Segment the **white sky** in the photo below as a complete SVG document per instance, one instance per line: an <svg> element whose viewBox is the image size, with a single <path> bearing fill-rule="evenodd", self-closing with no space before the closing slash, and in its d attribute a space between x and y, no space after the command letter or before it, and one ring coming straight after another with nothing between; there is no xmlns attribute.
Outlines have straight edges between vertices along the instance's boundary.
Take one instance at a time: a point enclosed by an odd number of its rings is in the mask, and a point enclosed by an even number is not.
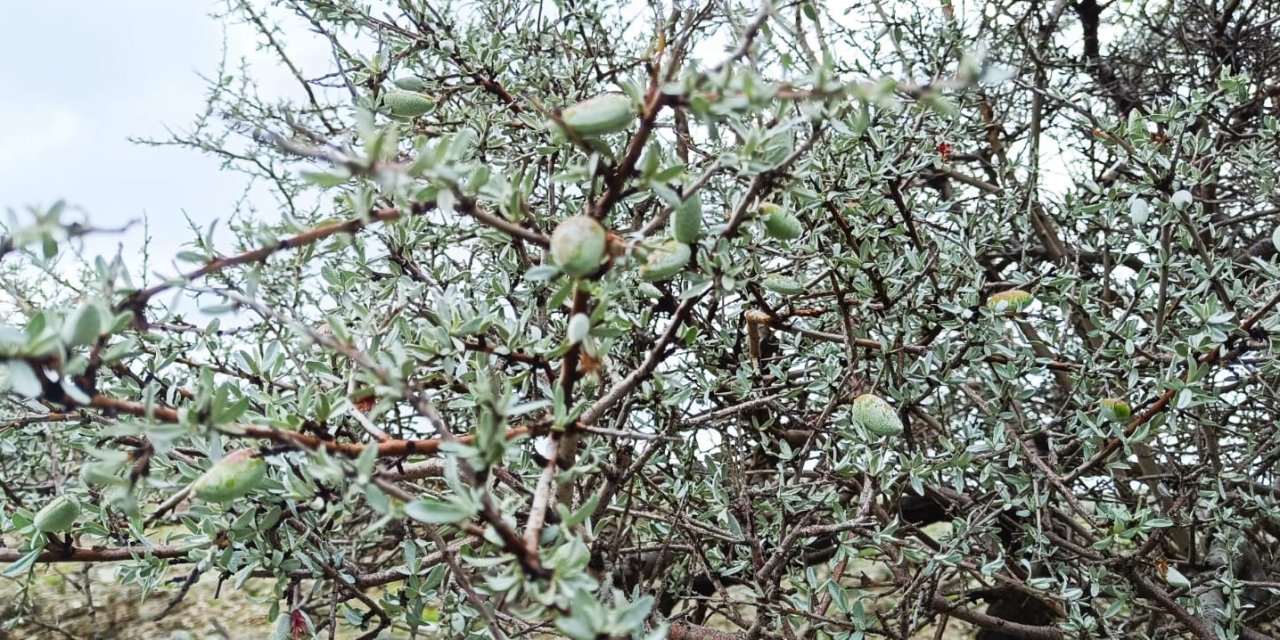
<svg viewBox="0 0 1280 640"><path fill-rule="evenodd" d="M0 13L0 53L7 62L0 68L0 207L23 211L28 204L46 206L61 198L83 210L88 222L97 227L118 226L147 214L151 223L153 269L173 273L170 258L190 235L183 212L203 225L229 215L248 181L242 175L220 171L217 160L189 149L150 147L128 142L129 137L165 139L168 129L185 130L204 106L205 83L198 74L216 75L226 36L229 69L236 69L241 56L249 58L264 95L292 95L299 87L263 52L255 52L256 36L249 28L208 17L224 3L207 0L122 0L104 1L9 2ZM98 236L86 243L86 254L114 253L122 242L127 261L137 267L144 239L140 225L127 235ZM305 73L320 74L327 59L298 60ZM327 55L327 51L301 43L305 54ZM269 208L270 197L254 198Z"/></svg>

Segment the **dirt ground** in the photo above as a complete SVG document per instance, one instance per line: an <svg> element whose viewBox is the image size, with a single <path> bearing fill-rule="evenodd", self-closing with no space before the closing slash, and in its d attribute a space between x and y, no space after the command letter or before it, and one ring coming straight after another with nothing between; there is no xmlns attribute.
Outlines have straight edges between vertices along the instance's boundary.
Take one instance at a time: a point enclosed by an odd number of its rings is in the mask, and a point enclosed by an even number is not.
<svg viewBox="0 0 1280 640"><path fill-rule="evenodd" d="M36 638L150 640L182 640L202 638L264 638L270 635L271 624L267 619L269 603L256 602L254 585L246 583L244 591L224 587L221 595L215 599L216 578L207 578L194 585L182 602L166 615L162 616L174 593L154 593L144 600L140 588L120 585L109 567L97 566L88 569L73 565L41 568L32 576L20 579L0 579L0 617L9 620L20 616L20 624L8 632L0 631L0 639ZM83 587L87 579L90 585L88 598ZM264 586L265 595L270 597L270 591ZM24 598L23 585L28 585Z"/></svg>

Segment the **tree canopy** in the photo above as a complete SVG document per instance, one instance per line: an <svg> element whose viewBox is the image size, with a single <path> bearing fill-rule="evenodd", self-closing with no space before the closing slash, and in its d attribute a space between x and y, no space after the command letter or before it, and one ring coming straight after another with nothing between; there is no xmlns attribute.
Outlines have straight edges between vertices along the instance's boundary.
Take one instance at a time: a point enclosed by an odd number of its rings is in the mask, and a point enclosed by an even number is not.
<svg viewBox="0 0 1280 640"><path fill-rule="evenodd" d="M235 0L221 18L248 24L298 83L289 100L266 99L234 64L211 74L207 111L158 144L188 146L269 187L277 210L228 212L233 245L216 242L209 222L184 239L180 269L136 269L119 257L81 257L80 237L104 232L60 203L12 213L0 251L6 319L0 343L8 374L0 437L0 559L5 577L28 581L51 562L115 563L118 579L177 602L201 579L231 590L266 583L275 637L513 637L734 639L863 638L1266 638L1276 631L1280 563L1277 459L1280 197L1276 187L1280 104L1280 4L1250 0L736 2ZM333 53L327 69L303 68L292 45L318 37Z"/></svg>

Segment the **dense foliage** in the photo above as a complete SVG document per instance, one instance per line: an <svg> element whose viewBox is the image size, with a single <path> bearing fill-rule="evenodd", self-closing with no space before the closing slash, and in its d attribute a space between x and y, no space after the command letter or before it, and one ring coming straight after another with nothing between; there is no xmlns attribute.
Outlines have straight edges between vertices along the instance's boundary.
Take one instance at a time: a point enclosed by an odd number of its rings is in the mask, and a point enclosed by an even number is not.
<svg viewBox="0 0 1280 640"><path fill-rule="evenodd" d="M7 324L0 333L9 386L0 437L5 576L28 581L46 562L118 562L118 578L174 598L202 577L230 590L263 578L274 587L276 637L328 637L338 627L400 637L745 638L904 638L975 629L980 638L1265 637L1276 627L1280 565L1277 464L1280 196L1276 189L1280 102L1280 6L1267 0L848 3L415 2L243 0L222 18L249 23L299 83L293 102L267 101L233 68L214 74L207 113L167 143L193 147L272 186L279 212L231 216L236 246L215 246L211 229L192 235L181 276L132 272L120 259L78 263L77 237L98 231L58 205L13 215L3 247ZM300 68L289 52L299 38L323 38L334 54L329 69Z"/></svg>

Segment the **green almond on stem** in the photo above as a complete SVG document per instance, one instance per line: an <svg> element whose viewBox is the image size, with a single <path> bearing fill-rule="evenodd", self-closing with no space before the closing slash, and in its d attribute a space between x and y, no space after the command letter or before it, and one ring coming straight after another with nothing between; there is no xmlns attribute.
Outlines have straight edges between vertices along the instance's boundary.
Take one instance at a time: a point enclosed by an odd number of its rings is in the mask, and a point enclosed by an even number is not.
<svg viewBox="0 0 1280 640"><path fill-rule="evenodd" d="M1173 193L1170 198L1170 202L1177 210L1184 210L1193 203L1194 197L1190 191L1183 189Z"/></svg>
<svg viewBox="0 0 1280 640"><path fill-rule="evenodd" d="M629 128L636 118L631 100L628 96L616 93L608 93L596 96L573 105L563 110L560 115L561 121L581 136L594 136L617 132Z"/></svg>
<svg viewBox="0 0 1280 640"><path fill-rule="evenodd" d="M426 89L426 85L423 79L413 76L406 76L393 81L393 84L399 89L412 92L418 92Z"/></svg>
<svg viewBox="0 0 1280 640"><path fill-rule="evenodd" d="M692 245L700 237L703 217L701 197L699 193L694 193L676 207L673 213L673 236L679 242Z"/></svg>
<svg viewBox="0 0 1280 640"><path fill-rule="evenodd" d="M595 220L588 216L581 215L571 217L561 222L552 233L550 244L551 261L570 277L579 278L589 275L598 269L606 249L606 234L604 228Z"/></svg>
<svg viewBox="0 0 1280 640"><path fill-rule="evenodd" d="M1121 399L1110 398L1106 398L1100 401L1100 405L1102 414L1107 420L1115 422L1123 422L1128 420L1131 416L1131 407L1127 402Z"/></svg>
<svg viewBox="0 0 1280 640"><path fill-rule="evenodd" d="M65 495L61 495L56 497L36 513L33 522L36 529L43 532L61 532L69 530L74 524L81 512L81 507L75 499Z"/></svg>
<svg viewBox="0 0 1280 640"><path fill-rule="evenodd" d="M432 107L432 101L424 95L415 92L398 90L387 92L383 97L383 102L393 115L404 117L415 117L427 113Z"/></svg>
<svg viewBox="0 0 1280 640"><path fill-rule="evenodd" d="M266 476L266 461L256 455L253 449L241 449L229 453L196 480L192 487L192 492L195 497L212 502L227 502L243 497L259 486Z"/></svg>
<svg viewBox="0 0 1280 640"><path fill-rule="evenodd" d="M804 293L805 289L802 283L792 278L775 274L765 277L761 284L767 290L784 295L798 295Z"/></svg>
<svg viewBox="0 0 1280 640"><path fill-rule="evenodd" d="M767 217L786 210L782 206L771 202L763 202L758 205L757 210L757 214L761 217Z"/></svg>
<svg viewBox="0 0 1280 640"><path fill-rule="evenodd" d="M772 203L765 203L760 205L759 210L767 235L776 239L787 240L798 238L803 232L803 227L800 219L782 206Z"/></svg>
<svg viewBox="0 0 1280 640"><path fill-rule="evenodd" d="M896 436L902 433L903 427L901 420L894 409L887 401L873 394L864 394L854 400L852 415L854 420L872 434L879 436Z"/></svg>

